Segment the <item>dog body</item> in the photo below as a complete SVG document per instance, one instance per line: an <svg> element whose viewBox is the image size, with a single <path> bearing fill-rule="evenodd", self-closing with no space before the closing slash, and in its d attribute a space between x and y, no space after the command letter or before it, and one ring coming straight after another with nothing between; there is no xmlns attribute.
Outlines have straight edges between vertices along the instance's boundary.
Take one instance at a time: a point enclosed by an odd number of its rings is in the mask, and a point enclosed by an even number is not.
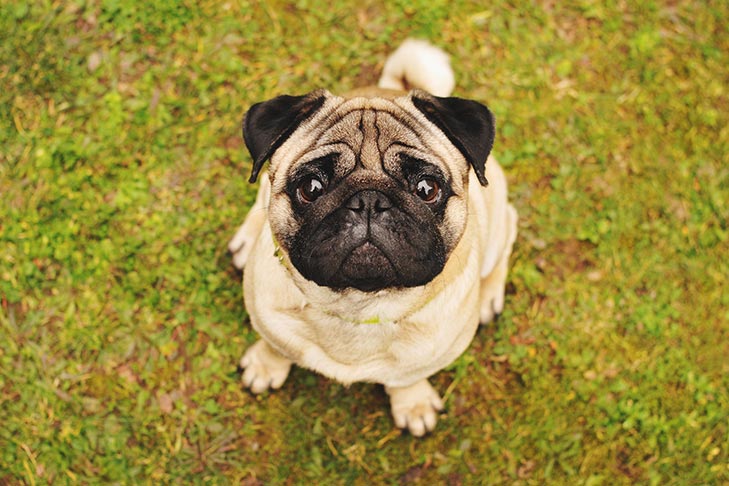
<svg viewBox="0 0 729 486"><path fill-rule="evenodd" d="M445 53L423 42L408 41L388 59L378 88L361 89L342 97L321 90L301 97L282 97L254 106L245 117L244 135L254 160L254 180L266 160L271 159L268 173L263 175L255 205L229 245L237 267L244 267L244 297L253 327L263 338L248 349L241 362L244 383L255 393L282 386L293 362L346 384L361 381L382 383L389 394L395 423L418 436L433 428L443 403L426 379L455 360L469 345L479 324L490 322L503 308L508 259L516 234L516 212L507 201L506 178L496 161L488 156L493 138L493 118L483 105L455 98L440 98L423 91L404 92L405 83L447 96L452 88L452 74Z"/></svg>

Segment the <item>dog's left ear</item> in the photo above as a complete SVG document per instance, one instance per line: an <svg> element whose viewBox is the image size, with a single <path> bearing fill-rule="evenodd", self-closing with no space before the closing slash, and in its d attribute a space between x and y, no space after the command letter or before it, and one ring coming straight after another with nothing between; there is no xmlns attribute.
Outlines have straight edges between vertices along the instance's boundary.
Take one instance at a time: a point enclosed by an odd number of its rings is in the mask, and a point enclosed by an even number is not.
<svg viewBox="0 0 729 486"><path fill-rule="evenodd" d="M263 165L281 145L285 142L301 123L319 110L329 95L325 90L318 90L302 96L283 95L270 100L253 105L246 114L243 121L243 134L246 145L253 159L253 167L249 182L255 182Z"/></svg>
<svg viewBox="0 0 729 486"><path fill-rule="evenodd" d="M494 142L495 134L495 123L493 115L487 107L475 101L452 97L437 97L423 91L415 90L412 94L412 101L416 108L424 114L427 119L441 129L447 137L462 154L473 168L481 185L486 186L488 182L485 177L485 164Z"/></svg>

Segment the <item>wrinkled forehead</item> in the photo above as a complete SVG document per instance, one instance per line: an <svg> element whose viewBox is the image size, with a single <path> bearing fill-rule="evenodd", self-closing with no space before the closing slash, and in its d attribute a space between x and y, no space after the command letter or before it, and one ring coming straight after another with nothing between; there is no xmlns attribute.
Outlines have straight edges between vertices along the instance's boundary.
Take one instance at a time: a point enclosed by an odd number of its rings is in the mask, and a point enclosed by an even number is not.
<svg viewBox="0 0 729 486"><path fill-rule="evenodd" d="M349 172L356 167L373 171L398 172L398 167L403 155L437 165L449 179L455 178L450 169L459 166L468 167L464 162L460 164L447 163L448 159L462 158L462 156L442 133L415 108L408 96L396 99L364 98L345 99L336 97L330 99L314 117L301 125L271 158L271 171L276 175L289 173L298 165L335 154L338 161L338 170ZM274 177L282 185L286 177Z"/></svg>

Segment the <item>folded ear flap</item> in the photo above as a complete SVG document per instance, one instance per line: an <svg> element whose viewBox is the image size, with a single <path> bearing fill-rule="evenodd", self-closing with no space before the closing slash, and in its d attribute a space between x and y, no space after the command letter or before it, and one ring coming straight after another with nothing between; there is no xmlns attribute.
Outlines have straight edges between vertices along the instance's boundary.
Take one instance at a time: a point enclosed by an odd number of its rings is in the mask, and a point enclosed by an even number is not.
<svg viewBox="0 0 729 486"><path fill-rule="evenodd" d="M424 114L428 120L440 128L451 142L464 156L468 162L474 169L480 183L485 187L488 183L485 176L485 164L493 145L495 134L495 123L493 115L487 107L475 101L452 97L437 97L423 91L414 91L411 99L416 108Z"/></svg>
<svg viewBox="0 0 729 486"><path fill-rule="evenodd" d="M295 96L283 95L270 100L253 105L246 114L243 121L243 134L246 145L253 159L253 170L248 182L255 182L263 165L279 147L283 144L302 122L313 115L323 104L329 94L324 90L318 90L302 96Z"/></svg>

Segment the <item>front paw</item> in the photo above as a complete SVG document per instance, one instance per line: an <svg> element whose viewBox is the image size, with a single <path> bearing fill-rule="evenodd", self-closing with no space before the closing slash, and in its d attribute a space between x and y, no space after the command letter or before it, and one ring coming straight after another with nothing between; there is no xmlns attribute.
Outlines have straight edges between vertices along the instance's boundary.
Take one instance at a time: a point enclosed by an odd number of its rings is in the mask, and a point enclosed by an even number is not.
<svg viewBox="0 0 729 486"><path fill-rule="evenodd" d="M234 236L230 241L228 245L228 249L232 255L233 264L237 269L242 270L245 266L254 243L257 236L257 234L252 234L249 227L244 223L238 230Z"/></svg>
<svg viewBox="0 0 729 486"><path fill-rule="evenodd" d="M240 362L240 367L244 369L242 377L243 384L255 394L261 393L271 389L277 389L281 387L289 374L292 363L272 349L265 341L259 340L250 347L246 352Z"/></svg>
<svg viewBox="0 0 729 486"><path fill-rule="evenodd" d="M486 324L494 320L496 316L501 314L504 308L506 279L507 269L505 264L501 264L486 278L481 280L480 301L480 324Z"/></svg>
<svg viewBox="0 0 729 486"><path fill-rule="evenodd" d="M391 409L395 424L398 428L407 428L413 436L420 437L433 430L437 421L437 412L443 409L442 400L426 379L408 387L385 387L391 401Z"/></svg>
<svg viewBox="0 0 729 486"><path fill-rule="evenodd" d="M493 321L497 316L501 314L504 308L505 292L504 286L500 285L499 286L483 289L481 293L480 314L480 324L487 324Z"/></svg>

